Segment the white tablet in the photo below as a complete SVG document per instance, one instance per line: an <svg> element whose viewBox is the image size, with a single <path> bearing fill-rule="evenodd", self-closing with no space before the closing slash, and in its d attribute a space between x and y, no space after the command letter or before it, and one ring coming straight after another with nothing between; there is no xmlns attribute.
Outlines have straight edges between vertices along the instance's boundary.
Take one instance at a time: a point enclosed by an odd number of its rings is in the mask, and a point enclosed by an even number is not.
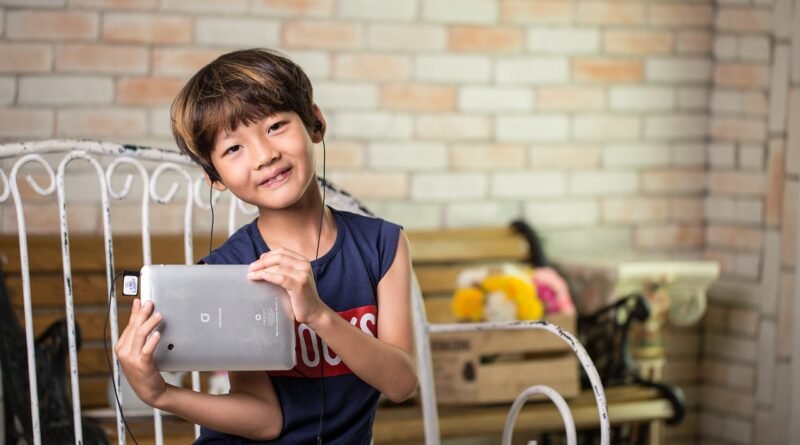
<svg viewBox="0 0 800 445"><path fill-rule="evenodd" d="M160 332L161 338L154 355L159 371L206 371L287 370L295 367L295 321L289 297L284 288L262 281L252 281L247 278L248 265L152 265L141 268L141 302L152 300L156 311L162 313L162 320L156 330Z"/></svg>

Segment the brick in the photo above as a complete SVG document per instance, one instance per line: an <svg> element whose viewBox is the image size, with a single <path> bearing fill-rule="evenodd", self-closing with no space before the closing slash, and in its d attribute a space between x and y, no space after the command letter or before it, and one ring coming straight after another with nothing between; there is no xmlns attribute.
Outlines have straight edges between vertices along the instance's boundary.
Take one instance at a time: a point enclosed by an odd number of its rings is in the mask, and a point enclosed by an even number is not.
<svg viewBox="0 0 800 445"><path fill-rule="evenodd" d="M670 147L665 145L645 144L613 144L605 147L603 151L603 165L613 168L618 167L642 167L665 166L670 163Z"/></svg>
<svg viewBox="0 0 800 445"><path fill-rule="evenodd" d="M300 66L313 81L319 78L329 78L331 73L331 57L329 53L321 51L287 50L283 53Z"/></svg>
<svg viewBox="0 0 800 445"><path fill-rule="evenodd" d="M709 192L731 193L743 195L761 195L765 192L766 186L766 179L765 175L757 173L739 172L715 172L711 171L709 175Z"/></svg>
<svg viewBox="0 0 800 445"><path fill-rule="evenodd" d="M702 223L705 221L705 210L703 200L699 198L691 197L686 197L684 198L679 197L670 199L670 215L673 220L679 222Z"/></svg>
<svg viewBox="0 0 800 445"><path fill-rule="evenodd" d="M741 334L747 336L754 337L758 334L760 315L758 311L753 309L749 309L731 308L729 315L729 320L730 332L736 334ZM726 229L737 229L733 227L729 227ZM751 234L746 234L746 236L753 236L752 232ZM755 231L753 228L751 231Z"/></svg>
<svg viewBox="0 0 800 445"><path fill-rule="evenodd" d="M786 45L777 45L775 52L774 62L772 66L769 96L769 130L776 133L785 131L786 126L786 122L788 107L788 100L789 66L790 48Z"/></svg>
<svg viewBox="0 0 800 445"><path fill-rule="evenodd" d="M360 84L329 82L319 82L314 85L314 101L324 109L343 109L347 110L368 109L377 109L379 98L377 86L372 84Z"/></svg>
<svg viewBox="0 0 800 445"><path fill-rule="evenodd" d="M705 58L690 58L686 57L676 58L668 58L651 58L647 60L645 66L646 80L651 81L674 82L707 82L711 77L711 64L709 60Z"/></svg>
<svg viewBox="0 0 800 445"><path fill-rule="evenodd" d="M541 87L536 90L536 105L538 110L547 111L595 111L604 109L606 105L606 94L603 88L596 87L556 86L550 87Z"/></svg>
<svg viewBox="0 0 800 445"><path fill-rule="evenodd" d="M678 34L677 44L678 54L694 56L698 55L705 56L711 56L711 34L704 31L691 31Z"/></svg>
<svg viewBox="0 0 800 445"><path fill-rule="evenodd" d="M791 78L795 83L800 83L800 8L795 7L794 12L792 26L793 33L792 36L792 58Z"/></svg>
<svg viewBox="0 0 800 445"><path fill-rule="evenodd" d="M487 24L496 23L499 13L497 3L493 0L462 0L456 8L449 0L428 0L422 4L422 19L431 22L435 22L477 24Z"/></svg>
<svg viewBox="0 0 800 445"><path fill-rule="evenodd" d="M200 14L204 13L227 14L243 14L249 12L249 2L246 0L230 0L222 2L215 0L195 0L191 1L181 0L161 0L161 9L167 11L174 11L178 12ZM255 0L253 7L254 12L262 12L265 3L270 3L264 0ZM308 1L298 2L299 3L309 3ZM270 2L274 4L279 2Z"/></svg>
<svg viewBox="0 0 800 445"><path fill-rule="evenodd" d="M608 30L604 32L603 47L607 53L622 54L645 55L651 54L668 53L672 51L674 38L670 32L643 30Z"/></svg>
<svg viewBox="0 0 800 445"><path fill-rule="evenodd" d="M449 28L448 35L448 47L451 51L462 52L505 53L517 53L523 49L523 34L521 30L507 27L483 26L455 26Z"/></svg>
<svg viewBox="0 0 800 445"><path fill-rule="evenodd" d="M450 165L452 170L478 170L491 171L501 169L519 169L525 167L527 157L525 147L521 145L509 144L492 144L473 143L471 144L461 144L453 145L450 151Z"/></svg>
<svg viewBox="0 0 800 445"><path fill-rule="evenodd" d="M348 172L331 172L330 176L335 184L355 196L365 199L378 199L382 200L393 199L407 199L409 196L409 179L407 174L398 173Z"/></svg>
<svg viewBox="0 0 800 445"><path fill-rule="evenodd" d="M775 399L776 363L776 325L775 321L766 319L761 322L758 334L757 376L755 397L757 402L764 404L771 404Z"/></svg>
<svg viewBox="0 0 800 445"><path fill-rule="evenodd" d="M30 138L45 138L53 136L54 113L50 110L14 108L0 108L0 137L5 138L15 138L19 139Z"/></svg>
<svg viewBox="0 0 800 445"><path fill-rule="evenodd" d="M684 28L689 27L706 27L712 24L712 6L704 4L692 4L680 3L678 4L651 4L649 10L649 23L658 26L672 26Z"/></svg>
<svg viewBox="0 0 800 445"><path fill-rule="evenodd" d="M585 196L625 195L635 193L639 187L639 178L637 173L631 172L603 171L585 172L573 172L569 179L569 190L571 194Z"/></svg>
<svg viewBox="0 0 800 445"><path fill-rule="evenodd" d="M578 23L584 24L601 25L636 25L645 23L645 8L643 4L630 2L609 2L587 1L578 3L577 19Z"/></svg>
<svg viewBox="0 0 800 445"><path fill-rule="evenodd" d="M393 170L446 170L448 166L448 157L447 148L444 143L426 142L414 142L371 143L368 147L369 166L376 169Z"/></svg>
<svg viewBox="0 0 800 445"><path fill-rule="evenodd" d="M770 42L768 38L763 36L742 36L739 41L739 58L744 61L768 62L770 58Z"/></svg>
<svg viewBox="0 0 800 445"><path fill-rule="evenodd" d="M784 187L784 180L785 150L783 140L779 139L770 142L767 162L768 166L768 189L766 194L765 211L765 222L769 225L779 225L781 217Z"/></svg>
<svg viewBox="0 0 800 445"><path fill-rule="evenodd" d="M566 59L555 57L521 57L519 58L501 58L497 60L496 65L495 78L498 83L503 84L530 84L539 85L559 83L563 83L569 81L569 65Z"/></svg>
<svg viewBox="0 0 800 445"><path fill-rule="evenodd" d="M709 101L709 90L704 87L689 87L679 89L678 96L678 101L680 109L693 110L707 110Z"/></svg>
<svg viewBox="0 0 800 445"><path fill-rule="evenodd" d="M52 60L50 45L17 43L0 43L0 72L16 73L26 73L45 72L50 71Z"/></svg>
<svg viewBox="0 0 800 445"><path fill-rule="evenodd" d="M539 0L535 1L525 0L502 0L500 4L500 13L502 22L529 24L563 24L572 22L574 6L571 2L566 2L559 0Z"/></svg>
<svg viewBox="0 0 800 445"><path fill-rule="evenodd" d="M715 225L707 228L706 235L707 244L713 247L719 247L743 250L760 251L763 245L763 237L760 229L747 228L738 226L731 226ZM732 332L742 333L741 330L738 331L732 327Z"/></svg>
<svg viewBox="0 0 800 445"><path fill-rule="evenodd" d="M599 147L591 145L537 145L530 149L529 155L531 167L538 169L596 169L600 167L601 163L601 151Z"/></svg>
<svg viewBox="0 0 800 445"><path fill-rule="evenodd" d="M566 116L560 115L552 115L538 114L536 115L516 115L498 116L496 119L495 130L497 140L503 142L533 142L562 141L567 139L568 133L569 122Z"/></svg>
<svg viewBox="0 0 800 445"><path fill-rule="evenodd" d="M69 72L123 74L143 74L148 70L149 60L149 52L146 47L93 44L65 44L57 47L56 51L55 64L56 71Z"/></svg>
<svg viewBox="0 0 800 445"><path fill-rule="evenodd" d="M755 386L755 369L750 366L746 366L712 360L703 360L702 365L703 373L709 382L713 382L730 388L746 390L752 390ZM728 324L723 321L723 325Z"/></svg>
<svg viewBox="0 0 800 445"><path fill-rule="evenodd" d="M194 33L195 39L199 44L210 46L234 47L239 46L277 46L280 41L280 23L269 19L249 18L215 18L201 17L196 20ZM291 32L297 22L290 22L284 26L284 36ZM284 41L288 47L302 47L302 45L290 43L288 37L284 37ZM328 42L320 42L319 46L325 47ZM308 35L313 35L311 30Z"/></svg>
<svg viewBox="0 0 800 445"><path fill-rule="evenodd" d="M730 35L716 35L714 39L713 48L713 53L717 59L726 60L735 59L738 55L738 38Z"/></svg>
<svg viewBox="0 0 800 445"><path fill-rule="evenodd" d="M437 25L388 24L378 23L369 25L367 42L370 48L382 50L438 51L446 50L448 43L448 33L445 27Z"/></svg>
<svg viewBox="0 0 800 445"><path fill-rule="evenodd" d="M0 6L19 6L31 8L35 8L39 7L43 8L62 7L65 5L66 0L0 0Z"/></svg>
<svg viewBox="0 0 800 445"><path fill-rule="evenodd" d="M711 109L714 111L732 114L750 115L759 116L766 116L767 112L768 101L766 95L762 92L751 92L736 90L731 90L716 88L711 99Z"/></svg>
<svg viewBox="0 0 800 445"><path fill-rule="evenodd" d="M726 388L705 386L703 389L703 395L704 405L719 412L743 416L749 416L753 414L755 409L755 402L752 394Z"/></svg>
<svg viewBox="0 0 800 445"><path fill-rule="evenodd" d="M757 199L741 199L736 202L736 221L745 224L762 224L762 216L764 212L764 207L761 200Z"/></svg>
<svg viewBox="0 0 800 445"><path fill-rule="evenodd" d="M733 443L747 445L752 443L752 418L746 420L730 417L725 419L723 426L723 438Z"/></svg>
<svg viewBox="0 0 800 445"><path fill-rule="evenodd" d="M524 216L527 221L536 221L536 227L548 228L549 227L567 227L596 226L599 220L599 206L597 200L566 200L550 201L536 200L536 201L525 203Z"/></svg>
<svg viewBox="0 0 800 445"><path fill-rule="evenodd" d="M409 115L377 112L340 112L332 115L330 119L331 123L329 126L332 138L373 139L389 140L410 139L413 133L413 123Z"/></svg>
<svg viewBox="0 0 800 445"><path fill-rule="evenodd" d="M760 120L729 118L712 118L710 129L711 136L720 140L746 141L759 142L765 142L767 135L766 123Z"/></svg>
<svg viewBox="0 0 800 445"><path fill-rule="evenodd" d="M508 87L476 87L463 87L459 92L459 109L466 111L485 112L522 111L528 111L532 110L534 101L531 89Z"/></svg>
<svg viewBox="0 0 800 445"><path fill-rule="evenodd" d="M707 119L706 115L679 114L681 115L673 115L653 116L645 118L645 136L649 139L666 139L671 140L700 139L705 137L707 133Z"/></svg>
<svg viewBox="0 0 800 445"><path fill-rule="evenodd" d="M294 48L335 49L354 49L363 46L363 27L353 24L347 23L300 21L290 21L283 24L282 40L284 46ZM280 26L277 22L271 22L276 29ZM210 34L209 39L214 38Z"/></svg>
<svg viewBox="0 0 800 445"><path fill-rule="evenodd" d="M77 77L65 76L32 77L24 76L19 78L19 90L18 103L22 104L53 105L76 104L97 104L110 103L113 98L113 84L111 78L95 76L83 76Z"/></svg>
<svg viewBox="0 0 800 445"><path fill-rule="evenodd" d="M177 43L189 43L192 37L192 24L189 18L176 16L145 14L122 14L112 13L104 15L102 34L103 39L111 42L132 43L143 43L147 44L160 43L172 44ZM228 34L235 29L227 29ZM216 37L224 39L223 34Z"/></svg>
<svg viewBox="0 0 800 445"><path fill-rule="evenodd" d="M475 173L422 173L413 176L411 186L411 196L414 201L427 202L433 201L450 203L458 200L462 201L486 198L488 194L488 179L485 174Z"/></svg>
<svg viewBox="0 0 800 445"><path fill-rule="evenodd" d="M422 55L417 58L415 65L415 78L426 81L451 83L454 82L484 82L489 80L491 73L491 64L488 57L472 55Z"/></svg>
<svg viewBox="0 0 800 445"><path fill-rule="evenodd" d="M739 148L739 164L740 170L749 170L762 171L764 164L765 150L760 144L742 144Z"/></svg>
<svg viewBox="0 0 800 445"><path fill-rule="evenodd" d="M517 202L495 202L460 203L448 204L445 210L445 219L447 227L481 227L501 225L507 224L508 221L512 221L521 217L520 206Z"/></svg>
<svg viewBox="0 0 800 445"><path fill-rule="evenodd" d="M778 358L791 358L792 354L792 346L794 331L794 325L793 321L795 304L794 299L794 276L789 273L783 273L781 277L780 296L780 305L778 309L777 340L777 352Z"/></svg>
<svg viewBox="0 0 800 445"><path fill-rule="evenodd" d="M442 206L440 204L400 202L394 201L368 201L367 204L374 212L389 220L402 224L405 229L437 229L444 226Z"/></svg>
<svg viewBox="0 0 800 445"><path fill-rule="evenodd" d="M415 19L417 14L417 2L414 0L400 0L387 3L379 3L368 0L339 0L338 10L339 16L346 19L367 20L378 20L409 21Z"/></svg>
<svg viewBox="0 0 800 445"><path fill-rule="evenodd" d="M365 148L363 143L354 142L339 140L328 142L326 158L327 167L332 168L357 169L362 169L365 165ZM317 151L318 164L323 155L322 151L323 147L318 144L316 147Z"/></svg>
<svg viewBox="0 0 800 445"><path fill-rule="evenodd" d="M537 53L570 54L592 54L598 52L600 45L600 34L597 30L582 28L559 28L529 27L527 30L527 47L529 51Z"/></svg>
<svg viewBox="0 0 800 445"><path fill-rule="evenodd" d="M6 23L5 36L10 39L45 40L65 41L70 40L94 40L98 34L98 26L99 18L97 13L69 11L53 11L11 10L6 13Z"/></svg>
<svg viewBox="0 0 800 445"><path fill-rule="evenodd" d="M381 107L388 110L401 111L454 111L456 107L456 89L451 86L429 85L402 83L404 84L386 85L381 87L380 95Z"/></svg>
<svg viewBox="0 0 800 445"><path fill-rule="evenodd" d="M642 80L643 76L643 67L641 61L637 60L615 59L592 57L585 58L574 58L572 61L572 69L573 79L577 81L614 83L615 82L634 82Z"/></svg>
<svg viewBox="0 0 800 445"><path fill-rule="evenodd" d="M800 122L800 88L791 88L789 100L788 121L792 123L787 129L786 158L786 173L800 173L800 127L795 123Z"/></svg>
<svg viewBox="0 0 800 445"><path fill-rule="evenodd" d="M90 109L62 109L57 111L57 135L71 137L103 137L126 136L135 136L143 134L147 131L147 121L145 111L141 110L131 110L107 108L103 109L94 108Z"/></svg>
<svg viewBox="0 0 800 445"><path fill-rule="evenodd" d="M573 134L576 140L600 140L604 141L609 140L637 140L641 132L641 121L639 117L631 116L609 115L586 115L573 117Z"/></svg>
<svg viewBox="0 0 800 445"><path fill-rule="evenodd" d="M59 226L60 218L58 206L50 204L38 206L34 208L26 206L25 218L26 222L26 230L28 235L52 235L59 232ZM67 206L67 218L69 225L70 234L74 235L81 234L98 234L100 222L100 207L95 204L76 204ZM16 214L9 211L3 214L3 227L14 227L13 233L17 235Z"/></svg>
<svg viewBox="0 0 800 445"><path fill-rule="evenodd" d="M69 5L70 7L79 9L84 8L88 8L104 10L153 10L157 8L158 4L158 0L70 0Z"/></svg>
<svg viewBox="0 0 800 445"><path fill-rule="evenodd" d="M777 0L775 3L773 19L773 35L778 39L791 39L792 35L792 0Z"/></svg>
<svg viewBox="0 0 800 445"><path fill-rule="evenodd" d="M334 58L333 69L333 75L335 79L350 80L385 81L405 80L409 78L411 70L409 59L405 57L385 54L340 54Z"/></svg>
<svg viewBox="0 0 800 445"><path fill-rule="evenodd" d="M334 9L334 4L333 0L305 0L301 1L289 0L255 0L253 3L253 13L273 17L329 17L333 15ZM247 9L247 2L243 1L243 7ZM212 3L221 3L214 0L208 0ZM179 2L182 0L174 0L173 1Z"/></svg>
<svg viewBox="0 0 800 445"><path fill-rule="evenodd" d="M0 106L8 105L14 102L16 94L16 81L14 77L0 76Z"/></svg>
<svg viewBox="0 0 800 445"><path fill-rule="evenodd" d="M666 225L637 227L635 231L635 244L638 248L649 249L671 249L698 248L703 246L703 231L701 226L684 224L668 224Z"/></svg>
<svg viewBox="0 0 800 445"><path fill-rule="evenodd" d="M610 89L610 105L612 110L619 111L637 111L660 110L669 110L674 108L675 104L675 93L673 89L666 87L644 86L615 86Z"/></svg>
<svg viewBox="0 0 800 445"><path fill-rule="evenodd" d="M483 116L477 116L461 114L430 114L417 116L415 124L416 130L416 135L424 139L443 140L458 140L462 141L487 140L491 137L492 124L490 118Z"/></svg>
<svg viewBox="0 0 800 445"><path fill-rule="evenodd" d="M722 8L717 13L715 23L715 28L721 31L750 32L760 32L769 33L772 29L772 16L771 11L745 8Z"/></svg>
<svg viewBox="0 0 800 445"><path fill-rule="evenodd" d="M672 164L677 166L694 167L705 167L707 158L705 145L702 143L692 143L688 144L680 144L672 146Z"/></svg>
<svg viewBox="0 0 800 445"><path fill-rule="evenodd" d="M162 106L160 107L155 107L150 109L149 117L150 125L150 133L156 136L172 138L171 122L171 118L169 106Z"/></svg>
<svg viewBox="0 0 800 445"><path fill-rule="evenodd" d="M209 63L224 53L225 51L218 49L182 48L158 47L153 49L153 71L155 75L162 76L175 76L183 78L187 78L195 73L201 68Z"/></svg>
<svg viewBox="0 0 800 445"><path fill-rule="evenodd" d="M602 210L603 220L604 222L620 224L655 222L664 222L668 219L670 212L668 200L661 198L609 198L604 200Z"/></svg>
<svg viewBox="0 0 800 445"><path fill-rule="evenodd" d="M566 174L559 172L511 172L495 172L491 178L491 196L497 198L522 198L545 197L553 197L564 196L566 189Z"/></svg>
<svg viewBox="0 0 800 445"><path fill-rule="evenodd" d="M665 193L669 193L673 194L678 193L703 193L706 189L706 181L707 179L705 171L680 170L650 170L642 172L642 180L643 190L647 192Z"/></svg>
<svg viewBox="0 0 800 445"><path fill-rule="evenodd" d="M184 85L186 81L180 79L145 77L138 77L136 78L123 78L118 80L116 84L117 94L116 99L118 103L129 105L156 105L171 104L177 94Z"/></svg>
<svg viewBox="0 0 800 445"><path fill-rule="evenodd" d="M798 215L797 202L800 195L797 182L789 181L785 185L783 196L783 207L781 223L781 264L786 266L795 267L797 252L797 225Z"/></svg>

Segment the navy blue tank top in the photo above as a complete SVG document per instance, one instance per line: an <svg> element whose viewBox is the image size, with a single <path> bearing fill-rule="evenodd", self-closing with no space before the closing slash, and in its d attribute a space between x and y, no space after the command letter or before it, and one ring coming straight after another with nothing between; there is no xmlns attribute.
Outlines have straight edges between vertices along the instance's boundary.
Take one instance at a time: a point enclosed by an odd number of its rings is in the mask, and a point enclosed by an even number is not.
<svg viewBox="0 0 800 445"><path fill-rule="evenodd" d="M323 444L371 444L372 428L379 392L355 375L327 345L319 341L315 332L305 325L296 323L296 366L292 371L268 372L279 398L283 415L283 431L276 440L257 443L272 444L314 444L317 437L320 413L321 367L323 372L325 396ZM337 226L337 235L333 247L323 256L311 262L319 294L323 301L341 316L366 333L377 337L377 285L394 261L401 227L384 220L331 209ZM222 245L199 262L210 264L249 264L269 250L258 230L257 219L238 230ZM256 443L243 438L203 428L196 444L247 444Z"/></svg>

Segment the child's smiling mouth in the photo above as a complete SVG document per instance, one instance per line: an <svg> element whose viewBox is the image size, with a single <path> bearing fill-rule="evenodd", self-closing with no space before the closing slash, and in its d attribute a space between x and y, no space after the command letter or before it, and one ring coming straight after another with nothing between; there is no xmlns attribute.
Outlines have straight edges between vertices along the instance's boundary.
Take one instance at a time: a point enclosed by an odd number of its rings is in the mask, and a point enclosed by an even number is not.
<svg viewBox="0 0 800 445"><path fill-rule="evenodd" d="M259 184L260 187L271 188L277 187L287 181L290 175L292 167L287 167L279 169L275 174L270 176Z"/></svg>

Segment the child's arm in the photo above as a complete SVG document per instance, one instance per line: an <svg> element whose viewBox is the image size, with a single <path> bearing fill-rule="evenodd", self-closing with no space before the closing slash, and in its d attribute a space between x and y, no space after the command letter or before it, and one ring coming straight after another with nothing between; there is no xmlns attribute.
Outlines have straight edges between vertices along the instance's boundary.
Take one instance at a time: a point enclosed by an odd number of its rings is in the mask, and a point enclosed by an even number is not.
<svg viewBox="0 0 800 445"><path fill-rule="evenodd" d="M153 354L160 338L157 331L148 337L162 319L159 313L153 314L153 304L149 301L142 305L137 298L133 304L129 323L120 337L115 349L126 377L139 398L149 405L172 413L192 422L219 431L255 440L267 440L276 438L282 430L282 411L273 386L266 372L229 372L231 393L227 395L210 395L166 384L155 366Z"/></svg>
<svg viewBox="0 0 800 445"><path fill-rule="evenodd" d="M356 375L394 401L402 401L411 396L417 385L417 373L412 355L414 350L410 303L410 285L411 269L408 244L405 234L401 231L395 258L391 266L378 285L378 338L368 335L337 314L319 299L308 259L286 249L277 249L266 254L251 265L251 279L262 279L282 286L289 292L296 318L313 329Z"/></svg>

